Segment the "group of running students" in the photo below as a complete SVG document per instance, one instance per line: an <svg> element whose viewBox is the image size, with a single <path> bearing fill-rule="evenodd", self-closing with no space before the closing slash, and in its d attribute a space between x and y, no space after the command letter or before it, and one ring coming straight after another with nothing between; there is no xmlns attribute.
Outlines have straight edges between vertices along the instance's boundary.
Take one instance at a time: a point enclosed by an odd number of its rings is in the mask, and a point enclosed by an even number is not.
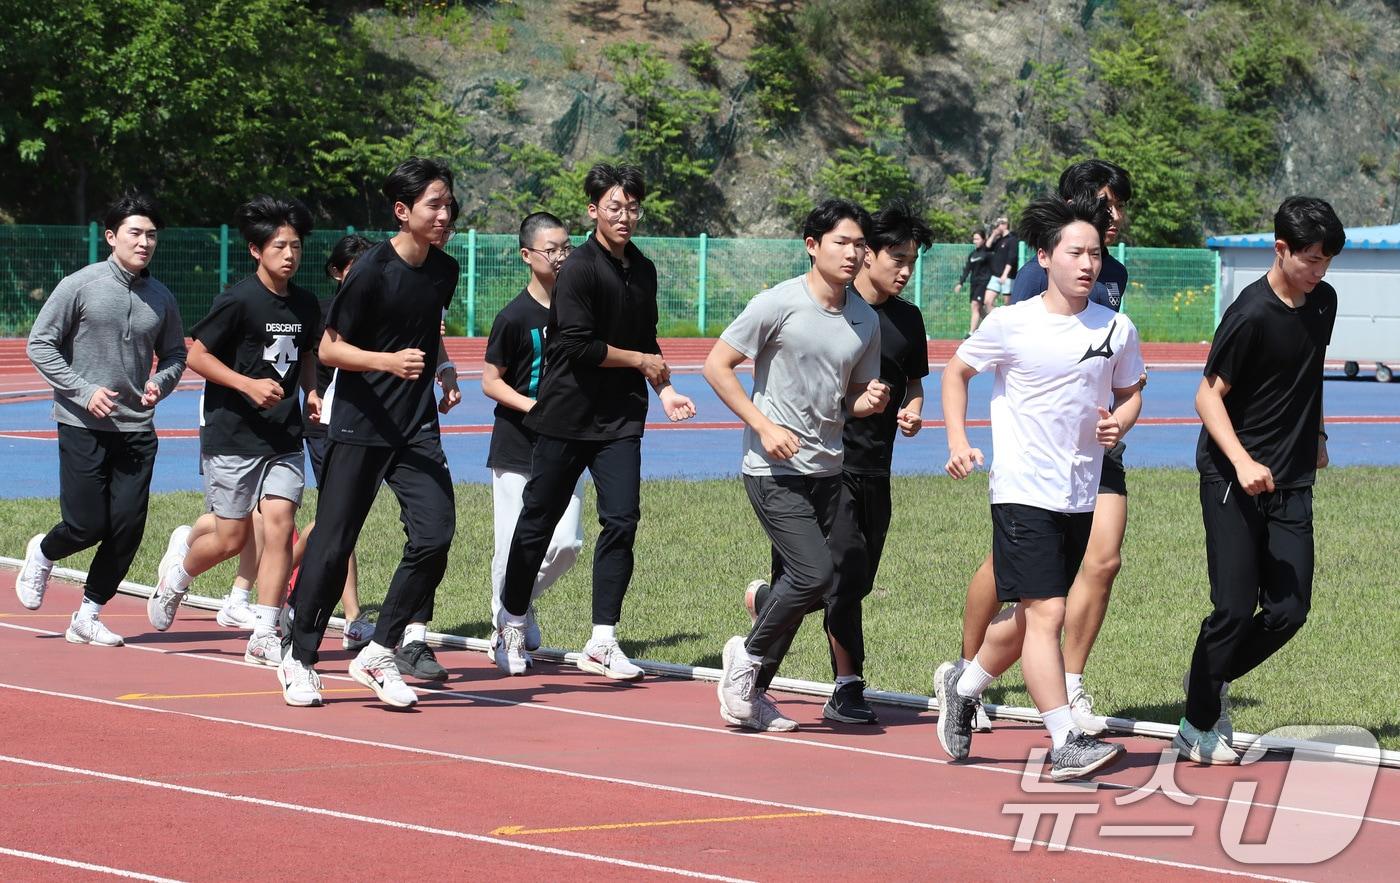
<svg viewBox="0 0 1400 883"><path fill-rule="evenodd" d="M168 630L195 577L239 555L239 579L216 616L220 625L250 631L245 660L275 668L289 706L321 705L318 652L336 604L343 603L350 674L391 707L413 706L418 694L403 681L447 678L426 636L455 531L455 498L438 419L462 400L456 370L443 347L444 320L460 271L444 249L458 211L449 168L417 156L400 164L383 184L400 230L381 243L346 235L326 263L339 288L324 305L294 281L312 218L297 200L258 196L237 212L255 271L220 294L186 343L175 299L147 270L162 224L155 204L140 194L120 198L103 218L111 256L60 281L29 334L28 355L53 389L60 450L60 523L29 542L15 588L24 607L40 607L54 562L97 545L80 604L64 635L71 644L122 645L99 615L126 575L142 537L157 441L151 413L189 367L205 378L199 427L206 513L170 536L146 610L155 629ZM952 759L968 758L973 732L991 729L980 696L1015 661L1052 740L1050 776L1059 780L1089 775L1122 754L1084 687L1085 666L1107 609L1128 518L1123 437L1138 419L1147 380L1136 328L1120 309L1129 273L1105 248L1120 236L1132 190L1126 170L1092 159L1064 170L1056 194L1031 203L1016 229L1035 254L1012 279L1010 306L990 310L941 373L949 475L962 480L985 461L965 432L969 380L992 370L991 551L968 586L960 658L936 669L939 744ZM758 731L796 730L767 691L806 615L822 610L835 686L822 717L849 724L878 722L864 695L862 605L874 584L891 518L891 456L896 437L920 432L929 364L921 311L901 296L932 233L901 203L872 214L846 199L820 202L802 224L811 270L756 294L713 346L702 372L720 400L744 422L742 482L772 549L772 572L743 589L751 630L724 643L717 701L724 721ZM582 545L582 473L592 474L600 528L593 555L591 636L577 658L580 669L621 681L644 675L617 641L640 513L641 444L651 387L670 421L693 418L696 406L673 386L657 340L657 268L632 241L648 190L637 168L597 164L583 181L593 231L575 248L561 219L538 211L520 224L520 255L530 280L492 323L481 390L497 403L489 453L495 516L490 654L503 673L525 674L542 642L534 601L574 563ZM1313 564L1311 484L1327 458L1321 400L1322 361L1336 313L1336 292L1321 279L1346 238L1329 204L1292 196L1277 210L1274 266L1231 304L1218 327L1195 401L1203 423L1197 451L1213 610L1203 621L1184 684L1188 704L1174 743L1183 756L1201 763L1236 763L1226 690L1299 630L1309 610ZM397 496L407 542L374 624L359 616L354 546L382 482ZM320 491L315 523L297 534L295 517L304 489L304 443ZM751 390L735 371L752 360Z"/></svg>

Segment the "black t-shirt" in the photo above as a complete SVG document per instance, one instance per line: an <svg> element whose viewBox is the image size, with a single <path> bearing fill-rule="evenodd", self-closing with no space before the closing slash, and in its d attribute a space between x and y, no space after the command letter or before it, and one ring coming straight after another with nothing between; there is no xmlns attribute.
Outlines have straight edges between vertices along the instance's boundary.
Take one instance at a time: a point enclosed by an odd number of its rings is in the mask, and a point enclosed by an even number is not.
<svg viewBox="0 0 1400 883"><path fill-rule="evenodd" d="M1290 308L1274 293L1265 276L1245 288L1225 312L1216 331L1204 372L1206 376L1217 375L1232 386L1223 400L1238 439L1250 457L1270 469L1277 489L1304 487L1314 484L1322 403L1323 359L1332 334L1337 305L1336 291L1324 281L1308 294L1302 307ZM1197 464L1202 480L1236 480L1235 469L1203 427L1197 445Z"/></svg>
<svg viewBox="0 0 1400 883"><path fill-rule="evenodd" d="M318 396L324 400L328 388L334 376L335 370L318 361L316 371L316 382L315 386ZM304 426L304 438L323 438L327 436L327 429L325 423L310 420L304 406L303 410ZM333 297L327 297L320 300L322 328ZM319 337L316 344L319 345Z"/></svg>
<svg viewBox="0 0 1400 883"><path fill-rule="evenodd" d="M881 346L880 379L890 384L890 400L883 412L866 417L848 419L843 430L844 470L856 474L882 476L890 476L893 445L897 431L897 414L904 401L910 379L921 378L929 374L925 328L920 309L896 296L873 308L879 317Z"/></svg>
<svg viewBox="0 0 1400 883"><path fill-rule="evenodd" d="M985 289L991 275L991 252L983 246L977 246L969 254L967 258L958 283L963 284L971 275L971 286L974 291L980 291Z"/></svg>
<svg viewBox="0 0 1400 883"><path fill-rule="evenodd" d="M1008 233L996 241L992 246L991 275L999 278L1003 271L1010 267L1009 278L1015 278L1017 271L1017 262L1019 254L1019 241L1014 234Z"/></svg>
<svg viewBox="0 0 1400 883"><path fill-rule="evenodd" d="M319 309L314 294L291 283L285 298L271 292L253 275L236 283L215 299L209 313L191 329L191 336L202 343L213 356L238 374L257 379L269 378L280 382L284 398L271 408L261 410L240 392L210 381L206 382L202 403L200 439L202 452L209 454L238 454L261 456L299 452L302 442L303 426L299 388L303 360L313 358L321 330Z"/></svg>
<svg viewBox="0 0 1400 883"><path fill-rule="evenodd" d="M423 265L413 268L399 257L390 240L378 243L356 261L330 307L325 323L350 344L370 352L394 352L411 347L424 351L425 369L416 380L405 380L387 372L337 371L328 438L336 442L375 446L398 447L439 431L434 388L434 372L441 347L440 323L459 279L459 263L440 249L430 247Z"/></svg>
<svg viewBox="0 0 1400 883"><path fill-rule="evenodd" d="M552 298L546 357L549 369L541 384L537 404L526 417L526 425L537 432L554 437L581 440L606 440L643 435L648 407L647 382L637 369L601 367L609 346L624 350L661 354L657 339L657 275L655 266L631 241L625 247L626 267L599 244L594 233L568 257L559 272Z"/></svg>
<svg viewBox="0 0 1400 883"><path fill-rule="evenodd" d="M501 310L493 322L485 352L485 361L500 368L505 382L518 393L532 399L537 398L545 369L544 348L550 311L533 298L527 288ZM525 413L498 403L494 410L495 420L486 463L489 468L528 473L531 469L533 445L536 435L524 425Z"/></svg>

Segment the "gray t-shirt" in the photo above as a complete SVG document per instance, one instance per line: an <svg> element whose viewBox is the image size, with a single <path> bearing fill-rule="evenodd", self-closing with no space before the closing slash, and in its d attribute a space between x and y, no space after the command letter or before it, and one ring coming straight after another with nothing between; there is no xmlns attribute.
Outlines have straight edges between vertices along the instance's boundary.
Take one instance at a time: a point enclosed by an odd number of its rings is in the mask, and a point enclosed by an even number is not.
<svg viewBox="0 0 1400 883"><path fill-rule="evenodd" d="M773 460L764 450L758 432L745 428L742 473L749 475L839 475L843 463L842 432L848 413L851 386L863 387L879 375L880 358L879 317L851 286L847 288L845 307L837 312L820 306L810 294L804 276L792 278L756 295L722 334L721 339L754 362L753 404L768 418L793 432L800 442L799 452L790 460Z"/></svg>

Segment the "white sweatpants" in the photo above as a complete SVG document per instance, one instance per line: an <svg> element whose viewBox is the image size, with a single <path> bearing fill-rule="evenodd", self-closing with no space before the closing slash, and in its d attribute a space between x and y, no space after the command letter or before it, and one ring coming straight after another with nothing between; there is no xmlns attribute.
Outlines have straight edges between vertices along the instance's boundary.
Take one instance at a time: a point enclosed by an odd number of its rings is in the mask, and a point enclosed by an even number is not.
<svg viewBox="0 0 1400 883"><path fill-rule="evenodd" d="M494 536L495 543L491 570L492 592L491 602L493 627L498 625L501 608L501 596L510 545L523 504L523 494L528 478L528 474L493 468ZM581 515L583 496L583 480L581 476L568 505L555 529L532 591L532 602L552 586L576 561L583 542Z"/></svg>

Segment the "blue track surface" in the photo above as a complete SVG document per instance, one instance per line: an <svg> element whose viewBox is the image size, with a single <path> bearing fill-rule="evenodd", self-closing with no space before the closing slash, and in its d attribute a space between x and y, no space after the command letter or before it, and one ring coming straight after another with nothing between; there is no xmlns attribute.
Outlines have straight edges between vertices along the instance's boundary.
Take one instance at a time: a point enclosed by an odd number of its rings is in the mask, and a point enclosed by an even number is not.
<svg viewBox="0 0 1400 883"><path fill-rule="evenodd" d="M48 401L0 404L0 497L56 497L58 490L57 444L53 440L4 438L6 431L53 429ZM741 457L739 429L693 429L648 430L643 447L644 478L706 479L737 476ZM1334 465L1400 465L1400 423L1381 424L1335 424L1329 427L1329 450ZM1128 435L1127 465L1194 468L1194 447L1200 427L1193 425L1139 425ZM1325 406L1328 416L1400 416L1400 383L1380 384L1367 380L1348 381L1336 374L1325 386ZM1154 371L1145 394L1144 418L1194 418L1193 398L1199 371ZM155 492L202 489L198 471L198 441L194 438L162 438L152 487ZM930 427L912 439L898 438L894 462L896 474L940 473L947 456L943 429ZM489 433L447 434L442 440L456 481L489 482L485 464ZM734 423L738 420L722 405L699 375L676 375L676 387L694 398L698 409L696 421ZM159 430L196 428L198 392L182 390L160 405L156 422ZM444 420L446 426L491 425L491 405L469 380L464 402ZM969 418L987 418L991 377L980 376L973 380ZM938 397L938 372L925 380L931 400L924 411L927 420L941 419ZM990 429L972 429L972 441L991 456ZM651 422L665 422L653 397Z"/></svg>

